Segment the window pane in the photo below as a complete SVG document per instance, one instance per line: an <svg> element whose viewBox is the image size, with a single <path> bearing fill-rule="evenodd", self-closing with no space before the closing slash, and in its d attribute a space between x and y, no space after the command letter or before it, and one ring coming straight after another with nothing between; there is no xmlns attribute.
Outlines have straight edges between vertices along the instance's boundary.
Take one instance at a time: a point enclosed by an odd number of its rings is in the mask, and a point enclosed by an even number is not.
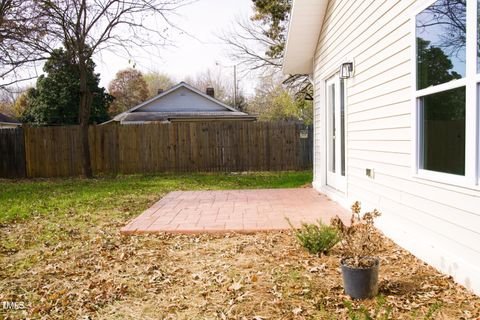
<svg viewBox="0 0 480 320"><path fill-rule="evenodd" d="M336 147L336 139L335 132L336 134L335 107L335 85L333 84L328 87L329 92L328 103L328 121L330 122L329 129L329 171L336 173L336 151L335 153Z"/></svg>
<svg viewBox="0 0 480 320"><path fill-rule="evenodd" d="M421 98L423 130L422 134L423 140L423 169L460 175L465 175L465 87L454 89L426 96Z"/></svg>
<svg viewBox="0 0 480 320"><path fill-rule="evenodd" d="M422 89L427 87L444 83L456 79L465 77L465 65L466 57L465 50L466 44L466 0L438 0L429 7L416 16L416 44L417 66L417 89Z"/></svg>

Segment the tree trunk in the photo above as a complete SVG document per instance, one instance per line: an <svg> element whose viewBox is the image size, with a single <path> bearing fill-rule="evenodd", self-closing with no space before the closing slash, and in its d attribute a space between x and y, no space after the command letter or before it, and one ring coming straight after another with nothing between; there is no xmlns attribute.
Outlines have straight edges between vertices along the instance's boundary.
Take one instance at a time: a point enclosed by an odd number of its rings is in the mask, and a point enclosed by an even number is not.
<svg viewBox="0 0 480 320"><path fill-rule="evenodd" d="M87 84L87 68L86 61L83 61L83 59L79 59L79 69L80 91L79 121L80 125L82 146L83 154L82 162L83 176L87 178L92 178L93 175L90 156L89 133L89 122L92 99L92 94Z"/></svg>

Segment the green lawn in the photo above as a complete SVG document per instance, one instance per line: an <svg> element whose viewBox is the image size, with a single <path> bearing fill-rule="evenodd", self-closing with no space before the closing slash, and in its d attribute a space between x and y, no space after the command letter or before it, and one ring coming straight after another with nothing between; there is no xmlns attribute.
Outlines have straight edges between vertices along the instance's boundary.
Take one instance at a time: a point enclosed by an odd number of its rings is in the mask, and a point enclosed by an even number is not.
<svg viewBox="0 0 480 320"><path fill-rule="evenodd" d="M271 173L267 172L238 174L217 173L213 174L186 174L134 175L102 178L90 180L86 179L46 179L19 181L15 182L3 180L0 185L0 226L15 226L16 229L28 226L30 231L19 238L15 232L6 233L0 241L0 252L14 252L35 246L51 245L67 240L73 234L82 233L86 230L94 232L108 225L124 224L130 219L142 212L168 192L176 190L199 190L261 188L285 188L298 187L310 182L312 178L311 171L289 172Z"/></svg>
<svg viewBox="0 0 480 320"><path fill-rule="evenodd" d="M168 192L176 190L199 190L259 188L289 188L301 186L311 181L312 177L311 171L301 172L233 174L174 174L121 176L114 178L105 178L89 180L81 179L59 179L24 181L18 182L0 181L0 223L7 223L41 215L48 219L66 215L107 210L112 210L112 214L122 216L136 214L146 209L149 204L158 199Z"/></svg>

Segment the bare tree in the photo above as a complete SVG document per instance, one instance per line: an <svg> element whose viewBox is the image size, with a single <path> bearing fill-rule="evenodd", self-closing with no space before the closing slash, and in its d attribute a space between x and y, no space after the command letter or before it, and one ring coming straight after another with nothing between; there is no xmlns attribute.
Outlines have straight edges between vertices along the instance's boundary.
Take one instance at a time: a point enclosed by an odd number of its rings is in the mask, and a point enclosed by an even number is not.
<svg viewBox="0 0 480 320"><path fill-rule="evenodd" d="M258 70L262 72L269 72L281 70L282 65L282 57L273 57L266 55L266 53L270 47L280 45L279 41L271 38L267 34L267 30L259 21L237 20L233 29L220 36L221 40L231 47L231 54L234 59L244 65L251 70Z"/></svg>
<svg viewBox="0 0 480 320"><path fill-rule="evenodd" d="M438 37L432 44L442 49L447 54L450 56L454 56L462 61L465 61L465 57L466 33L467 29L466 22L466 0L441 0L434 3L417 16L416 27L421 33L430 27L433 27L440 31Z"/></svg>
<svg viewBox="0 0 480 320"><path fill-rule="evenodd" d="M223 69L227 67L221 67L217 69L208 69L198 74L194 77L189 77L184 80L186 82L200 90L205 92L207 87L213 87L215 91L215 98L241 111L243 111L246 107L246 100L241 86L237 81L237 87L236 98L235 96L234 81L236 81L233 76L233 73L231 76Z"/></svg>
<svg viewBox="0 0 480 320"><path fill-rule="evenodd" d="M0 90L0 113L2 113L11 116L17 116L14 107L16 98L15 94L8 90Z"/></svg>
<svg viewBox="0 0 480 320"><path fill-rule="evenodd" d="M286 44L288 25L292 4L292 0L252 0L254 12L249 20L237 20L233 30L219 37L232 48L232 55L237 61L241 61L249 71L259 71L262 76L267 77L277 74L281 74L284 52ZM309 80L308 75L290 75L285 78L282 84L300 100L304 99L311 100L313 95L313 87Z"/></svg>
<svg viewBox="0 0 480 320"><path fill-rule="evenodd" d="M283 76L276 74L274 75L262 77L255 89L255 94L248 104L247 111L257 114L259 119L263 121L301 121L307 124L311 124L313 120L313 114L312 101L307 101L303 99L295 99L292 93L283 85L282 80Z"/></svg>
<svg viewBox="0 0 480 320"><path fill-rule="evenodd" d="M174 81L168 74L157 71L152 71L142 75L147 85L148 91L148 96L151 97L156 96L160 90L166 90L173 86L175 83Z"/></svg>
<svg viewBox="0 0 480 320"><path fill-rule="evenodd" d="M271 37L269 31L262 21L256 20L243 21L237 20L233 29L220 36L221 40L230 46L232 59L238 62L248 71L256 71L267 77L272 76L281 72L283 61L283 51L277 51L273 52L271 48L283 48L285 41L284 37ZM309 100L313 99L312 94L312 86L307 75L290 75L285 78L283 84L298 97Z"/></svg>
<svg viewBox="0 0 480 320"><path fill-rule="evenodd" d="M37 7L37 14L48 21L48 26L45 37L53 47L63 45L72 60L78 65L79 71L80 96L79 111L79 123L81 128L83 157L83 173L85 177L92 177L88 132L92 95L87 84L87 62L95 54L106 49L124 50L128 55L133 47L147 48L157 47L167 43L167 36L166 31L173 26L169 19L169 15L186 2L182 0L31 0ZM41 45L46 42L35 43L33 47Z"/></svg>
<svg viewBox="0 0 480 320"><path fill-rule="evenodd" d="M9 91L14 88L11 85L18 82L31 79L37 75L32 76L21 68L30 66L46 58L50 48L46 34L47 26L47 19L42 14L37 1L10 0L0 0L0 90Z"/></svg>

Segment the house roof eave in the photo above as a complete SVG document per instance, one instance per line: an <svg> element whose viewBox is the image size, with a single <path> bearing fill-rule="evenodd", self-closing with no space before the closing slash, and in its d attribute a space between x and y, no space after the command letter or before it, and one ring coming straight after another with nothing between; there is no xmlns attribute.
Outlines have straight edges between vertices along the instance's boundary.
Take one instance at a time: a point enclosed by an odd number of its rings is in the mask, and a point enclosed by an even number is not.
<svg viewBox="0 0 480 320"><path fill-rule="evenodd" d="M317 43L323 24L324 18L328 3L328 0L294 0L292 6L285 50L282 70L284 74L311 74L313 71L314 56Z"/></svg>

